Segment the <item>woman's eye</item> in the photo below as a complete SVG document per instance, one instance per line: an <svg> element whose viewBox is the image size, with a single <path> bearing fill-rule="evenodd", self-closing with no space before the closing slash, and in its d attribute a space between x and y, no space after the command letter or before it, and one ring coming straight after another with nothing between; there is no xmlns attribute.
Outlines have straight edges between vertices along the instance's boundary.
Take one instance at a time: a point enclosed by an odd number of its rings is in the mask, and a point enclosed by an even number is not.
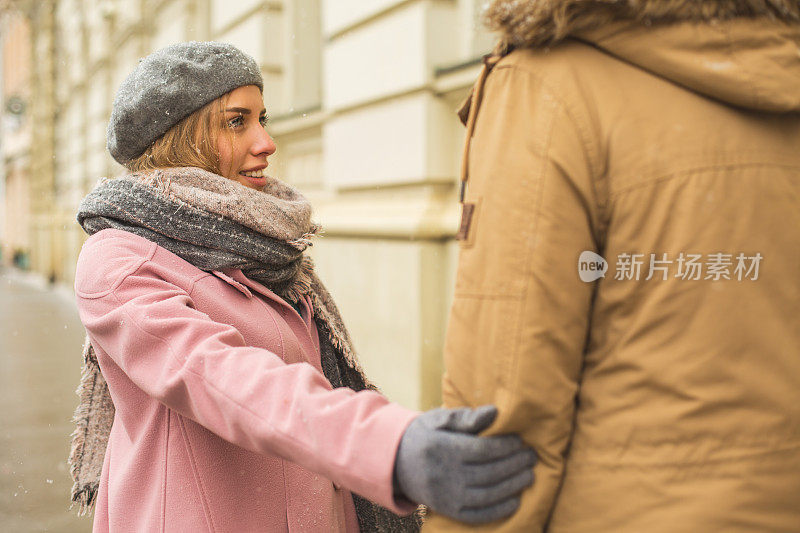
<svg viewBox="0 0 800 533"><path fill-rule="evenodd" d="M239 128L239 127L243 126L244 122L243 116L239 115L239 116L233 118L229 120L228 121L227 123L230 128L235 129Z"/></svg>
<svg viewBox="0 0 800 533"><path fill-rule="evenodd" d="M269 116L265 115L260 117L259 118L259 122L262 127L266 127L268 124L269 120Z"/></svg>

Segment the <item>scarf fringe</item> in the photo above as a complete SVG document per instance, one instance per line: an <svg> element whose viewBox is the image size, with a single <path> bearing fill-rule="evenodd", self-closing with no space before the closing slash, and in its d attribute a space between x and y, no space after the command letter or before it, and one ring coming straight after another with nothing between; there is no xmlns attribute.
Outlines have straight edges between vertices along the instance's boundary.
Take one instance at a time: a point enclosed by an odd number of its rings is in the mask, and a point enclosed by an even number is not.
<svg viewBox="0 0 800 533"><path fill-rule="evenodd" d="M77 516L84 516L92 510L95 504L99 487L99 483L88 483L77 489L73 488L72 497L72 504L69 506L71 511L76 504L78 505Z"/></svg>
<svg viewBox="0 0 800 533"><path fill-rule="evenodd" d="M98 446L105 450L109 434L96 431L95 426L99 423L110 426L113 416L113 404L110 399L106 382L101 372L93 349L87 335L82 352L83 364L80 384L76 392L80 399L72 419L76 426L71 435L71 445L68 461L71 476L74 482L71 492L71 509L78 503L78 516L85 515L94 505L99 485L99 475L98 466L93 464L92 458L85 460L87 448L93 456ZM107 425L102 423L107 420Z"/></svg>
<svg viewBox="0 0 800 533"><path fill-rule="evenodd" d="M292 240L287 241L287 245L288 244L300 250L304 250L309 247L313 245L312 238L317 236L318 225L314 224L312 230L302 235L300 238Z"/></svg>
<svg viewBox="0 0 800 533"><path fill-rule="evenodd" d="M345 361L350 368L365 376L365 374L352 349L349 337L346 333L338 330L338 328L332 327L329 339L336 350L342 353ZM321 302L318 295L315 292L311 294L312 303L316 311L318 310L321 312L323 321L333 326L329 312ZM365 377L365 382L368 382Z"/></svg>

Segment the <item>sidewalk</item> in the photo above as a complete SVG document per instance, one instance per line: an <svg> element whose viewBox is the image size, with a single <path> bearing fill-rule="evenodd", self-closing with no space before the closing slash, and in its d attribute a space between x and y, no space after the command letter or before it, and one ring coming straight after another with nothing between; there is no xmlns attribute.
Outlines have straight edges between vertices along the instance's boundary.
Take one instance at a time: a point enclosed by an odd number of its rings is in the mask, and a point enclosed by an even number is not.
<svg viewBox="0 0 800 533"><path fill-rule="evenodd" d="M0 267L0 530L19 532L49 531L71 533L91 530L91 518L79 518L68 511L71 483L66 462L72 428L71 415L77 403L76 389L80 378L81 350L84 333L68 287L49 287L45 280L11 269Z"/></svg>

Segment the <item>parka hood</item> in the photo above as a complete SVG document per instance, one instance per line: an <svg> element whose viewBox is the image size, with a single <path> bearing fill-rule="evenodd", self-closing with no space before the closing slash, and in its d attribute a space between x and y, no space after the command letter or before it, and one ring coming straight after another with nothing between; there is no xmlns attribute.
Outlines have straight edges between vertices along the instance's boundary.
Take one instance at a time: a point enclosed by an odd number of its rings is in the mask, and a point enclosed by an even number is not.
<svg viewBox="0 0 800 533"><path fill-rule="evenodd" d="M550 47L567 38L579 39L623 60L694 91L736 106L762 111L784 112L800 110L800 0L493 0L486 9L485 18L489 27L500 33L499 48Z"/></svg>

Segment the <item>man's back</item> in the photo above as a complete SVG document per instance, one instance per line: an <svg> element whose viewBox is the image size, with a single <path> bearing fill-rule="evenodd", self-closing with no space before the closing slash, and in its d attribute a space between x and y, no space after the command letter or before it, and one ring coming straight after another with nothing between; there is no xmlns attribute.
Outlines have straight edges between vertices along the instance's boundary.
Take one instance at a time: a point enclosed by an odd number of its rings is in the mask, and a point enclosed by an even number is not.
<svg viewBox="0 0 800 533"><path fill-rule="evenodd" d="M502 525L492 524L486 530L576 532L800 531L800 90L800 26L744 19L711 25L682 24L652 28L631 23L610 23L548 49L518 50L500 60L487 76L470 146L466 203L475 207L463 247L446 348L445 404L449 406L496 403L501 413L492 433L519 432L540 453L536 485L523 496L522 510ZM431 531L458 529L435 516L428 524ZM609 263L605 276L590 282L602 261L596 254Z"/></svg>

